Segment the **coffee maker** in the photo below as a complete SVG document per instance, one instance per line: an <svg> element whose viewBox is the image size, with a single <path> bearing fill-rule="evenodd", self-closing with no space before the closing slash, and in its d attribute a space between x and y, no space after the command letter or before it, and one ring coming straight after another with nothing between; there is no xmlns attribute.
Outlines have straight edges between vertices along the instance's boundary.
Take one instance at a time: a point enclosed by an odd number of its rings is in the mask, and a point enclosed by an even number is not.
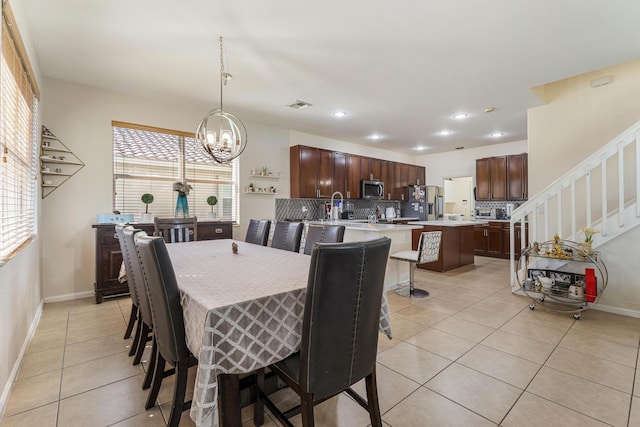
<svg viewBox="0 0 640 427"><path fill-rule="evenodd" d="M341 220L342 219L352 220L355 219L354 208L354 204L348 201L344 203L344 209L341 216Z"/></svg>

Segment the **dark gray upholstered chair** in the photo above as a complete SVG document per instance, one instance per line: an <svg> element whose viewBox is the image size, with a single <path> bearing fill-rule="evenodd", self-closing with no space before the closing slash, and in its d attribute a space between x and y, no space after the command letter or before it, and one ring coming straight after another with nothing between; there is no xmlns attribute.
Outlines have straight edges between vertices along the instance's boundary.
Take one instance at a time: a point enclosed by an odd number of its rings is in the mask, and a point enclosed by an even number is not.
<svg viewBox="0 0 640 427"><path fill-rule="evenodd" d="M429 295L428 291L414 287L414 272L417 264L420 264L437 261L439 257L440 246L442 234L442 231L421 232L417 251L403 251L394 253L389 257L392 259L409 262L410 274L409 286L395 290L399 295L410 297L423 298Z"/></svg>
<svg viewBox="0 0 640 427"><path fill-rule="evenodd" d="M116 224L115 229L119 242L123 259L123 262L127 276L127 283L132 303L132 305L127 327L123 339L130 339L134 326L141 328L142 323L139 319L139 296L132 277L132 271L130 263L131 262L125 245L123 232L122 231L126 224ZM132 356L135 351L135 347L132 345L129 355ZM137 326L136 325L136 321L138 321ZM134 340L137 333L134 336Z"/></svg>
<svg viewBox="0 0 640 427"><path fill-rule="evenodd" d="M129 264L127 272L127 278L133 285L138 296L140 315L140 319L132 347L129 355L135 355L133 362L134 365L139 364L142 358L146 343L152 339L151 334L153 330L152 316L147 293L137 252L134 241L134 235L142 231L131 226L127 226L122 229L124 244L123 256L125 260L125 270ZM147 374L143 383L143 389L149 388L152 378L153 373L147 370ZM151 359L154 360L155 354L152 349Z"/></svg>
<svg viewBox="0 0 640 427"><path fill-rule="evenodd" d="M155 232L154 235L158 236L162 236L166 243L179 243L193 241L197 241L197 217L180 218L164 218L154 217Z"/></svg>
<svg viewBox="0 0 640 427"><path fill-rule="evenodd" d="M163 379L171 370L165 371L166 363L175 369L175 383L171 414L167 426L172 427L177 427L183 411L190 408L191 401L185 402L188 368L198 363L195 357L191 354L186 345L183 313L176 279L171 261L168 254L164 240L160 237L149 237L143 232L135 235L135 241L152 312L154 328L154 341L157 347L157 354L151 390L149 396L155 402Z"/></svg>
<svg viewBox="0 0 640 427"><path fill-rule="evenodd" d="M272 247L274 248L286 250L295 252L299 252L302 234L304 226L303 222L295 222L277 221L272 239Z"/></svg>
<svg viewBox="0 0 640 427"><path fill-rule="evenodd" d="M341 225L309 225L306 237L304 250L304 254L310 255L312 252L314 243L340 243L343 241L345 230L345 226Z"/></svg>
<svg viewBox="0 0 640 427"><path fill-rule="evenodd" d="M246 242L263 246L267 245L271 223L271 220L257 220L251 219L249 224L247 230L245 241Z"/></svg>
<svg viewBox="0 0 640 427"><path fill-rule="evenodd" d="M376 374L376 362L379 322L386 266L391 241L387 237L369 241L334 244L319 244L314 247L311 258L303 319L301 350L285 359L270 366L270 370L276 374L301 397L301 405L282 413L264 393L264 368L257 372L257 400L255 406L254 421L256 425L262 425L264 416L264 404L285 425L292 426L288 418L301 412L303 427L310 427L314 425L313 409L314 405L345 391L369 412L372 427L382 427L377 393ZM367 402L349 387L364 378L366 384Z"/></svg>

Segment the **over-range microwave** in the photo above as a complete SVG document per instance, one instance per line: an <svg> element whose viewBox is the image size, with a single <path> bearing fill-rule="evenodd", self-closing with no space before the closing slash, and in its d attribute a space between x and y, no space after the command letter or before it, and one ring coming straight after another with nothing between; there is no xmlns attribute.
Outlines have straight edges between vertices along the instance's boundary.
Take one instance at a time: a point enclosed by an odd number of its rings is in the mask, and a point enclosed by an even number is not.
<svg viewBox="0 0 640 427"><path fill-rule="evenodd" d="M380 181L368 180L361 180L361 199L383 199L384 195L384 183Z"/></svg>

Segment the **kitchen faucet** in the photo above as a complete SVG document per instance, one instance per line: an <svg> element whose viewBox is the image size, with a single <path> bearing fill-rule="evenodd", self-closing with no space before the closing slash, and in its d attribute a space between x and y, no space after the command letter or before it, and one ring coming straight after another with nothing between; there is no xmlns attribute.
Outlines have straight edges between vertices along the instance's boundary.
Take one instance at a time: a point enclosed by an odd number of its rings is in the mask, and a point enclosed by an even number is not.
<svg viewBox="0 0 640 427"><path fill-rule="evenodd" d="M336 194L340 196L340 206L342 207L344 201L342 192L336 191L331 196L331 201L330 220L338 219L340 218L334 218L334 216L339 216L339 210L336 210L337 214L334 214L334 197Z"/></svg>

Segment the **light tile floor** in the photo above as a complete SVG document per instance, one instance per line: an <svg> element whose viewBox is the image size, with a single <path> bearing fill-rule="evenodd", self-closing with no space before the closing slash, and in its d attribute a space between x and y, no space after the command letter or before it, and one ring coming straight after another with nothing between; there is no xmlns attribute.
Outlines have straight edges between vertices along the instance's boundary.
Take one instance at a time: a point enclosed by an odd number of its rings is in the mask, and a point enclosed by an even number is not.
<svg viewBox="0 0 640 427"><path fill-rule="evenodd" d="M577 322L571 315L549 312L540 307L529 311L529 298L512 295L508 285L509 263L505 260L477 257L475 265L440 274L419 270L416 274L418 286L428 289L432 295L425 299L408 299L389 293L394 340L380 336L378 362L378 389L384 424L393 427L416 426L640 426L640 378L637 374L640 333L640 320L592 310L585 311ZM0 426L164 426L171 399L171 378L166 379L159 397L160 407L144 411L145 392L141 387L145 367L133 366L127 354L130 342L122 339L130 306L129 298L119 298L98 305L91 299L45 305L42 317L9 400ZM316 423L320 426L364 427L369 425L368 414L346 395L341 395L316 407ZM278 391L276 398L285 404L294 400L291 390ZM244 425L253 425L250 407L243 410ZM180 422L182 426L194 425L185 411ZM278 425L267 415L265 426ZM364 395L364 386L360 382L355 388ZM298 426L302 424L299 416L292 421Z"/></svg>

